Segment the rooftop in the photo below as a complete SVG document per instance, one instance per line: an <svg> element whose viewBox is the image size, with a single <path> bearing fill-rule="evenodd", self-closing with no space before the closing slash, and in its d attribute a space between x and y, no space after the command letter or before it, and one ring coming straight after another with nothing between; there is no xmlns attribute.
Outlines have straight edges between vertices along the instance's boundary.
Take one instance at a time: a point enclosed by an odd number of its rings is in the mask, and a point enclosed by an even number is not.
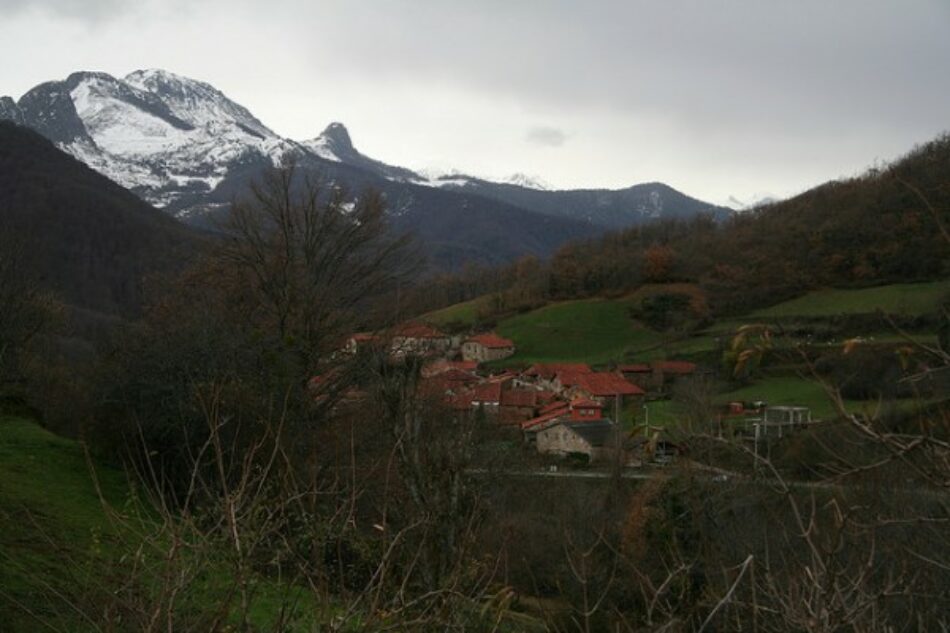
<svg viewBox="0 0 950 633"><path fill-rule="evenodd" d="M485 333L470 337L464 342L469 343L476 343L488 348L495 349L513 348L515 344L511 340L501 337L494 333Z"/></svg>

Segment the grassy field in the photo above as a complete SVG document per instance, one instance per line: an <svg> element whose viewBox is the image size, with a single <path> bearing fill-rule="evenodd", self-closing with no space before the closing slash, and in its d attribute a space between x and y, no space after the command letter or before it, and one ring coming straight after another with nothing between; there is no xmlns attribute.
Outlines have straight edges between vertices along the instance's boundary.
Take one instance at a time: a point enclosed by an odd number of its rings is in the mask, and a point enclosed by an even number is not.
<svg viewBox="0 0 950 633"><path fill-rule="evenodd" d="M420 319L437 326L443 326L451 324L458 324L470 327L475 325L480 311L484 309L489 303L491 298L488 294L469 301L452 305L445 308L422 315Z"/></svg>
<svg viewBox="0 0 950 633"><path fill-rule="evenodd" d="M103 630L85 620L73 606L102 598L101 592L118 588L126 575L134 573L135 584L124 589L148 593L157 579L129 567L141 538L131 527L158 528L151 513L138 514L145 522L113 524L101 502L129 517L135 515L140 505L131 503L132 495L124 471L101 465L91 468L79 443L51 434L30 420L0 416L0 631L12 632L49 630L79 632ZM228 569L206 564L202 579L191 584L178 603L187 611L189 600L218 605L230 584ZM279 606L276 596L289 588L261 578L251 616L255 624L265 631L278 618ZM146 545L143 560L157 553ZM100 496L94 481L99 483Z"/></svg>
<svg viewBox="0 0 950 633"><path fill-rule="evenodd" d="M622 300L591 299L557 303L501 321L496 329L498 333L515 341L517 348L517 354L507 360L508 364L554 361L569 361L599 363L623 359L627 353L655 346L661 340L657 334L632 320L628 313L628 304Z"/></svg>
<svg viewBox="0 0 950 633"><path fill-rule="evenodd" d="M799 316L808 317L874 313L880 310L889 314L915 316L935 311L942 300L950 294L950 281L907 284L898 284L859 289L830 289L811 292L801 297L754 312L749 317L756 318L774 318Z"/></svg>
<svg viewBox="0 0 950 633"><path fill-rule="evenodd" d="M44 608L37 596L48 595L50 587L64 589L72 582L82 582L76 575L88 570L103 542L109 540L112 529L103 510L83 453L75 442L55 436L31 422L17 418L0 418L0 620L12 631L39 630L39 621L58 630L75 630L79 624L64 602L61 609ZM104 497L112 504L121 507L128 492L123 475L114 469L100 469L97 474ZM37 609L39 620L29 617L16 603Z"/></svg>
<svg viewBox="0 0 950 633"><path fill-rule="evenodd" d="M814 419L832 419L838 416L827 393L821 385L816 381L796 376L777 376L758 380L752 384L732 391L720 394L717 398L717 402L722 403L733 401L764 401L774 406L783 405L796 405L810 407ZM845 408L850 412L877 413L880 403L876 401L844 400ZM887 405L905 412L913 410L917 407L929 404L913 399L893 401Z"/></svg>

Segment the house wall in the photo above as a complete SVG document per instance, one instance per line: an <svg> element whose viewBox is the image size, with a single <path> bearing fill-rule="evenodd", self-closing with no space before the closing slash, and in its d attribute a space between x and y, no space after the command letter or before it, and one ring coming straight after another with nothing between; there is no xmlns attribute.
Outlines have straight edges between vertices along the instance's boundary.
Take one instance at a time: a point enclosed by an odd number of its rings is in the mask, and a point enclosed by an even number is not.
<svg viewBox="0 0 950 633"><path fill-rule="evenodd" d="M538 452L543 453L561 455L566 455L573 452L586 454L593 462L595 455L595 450L588 442L576 434L563 424L558 424L542 430L537 433L536 440Z"/></svg>
<svg viewBox="0 0 950 633"><path fill-rule="evenodd" d="M415 353L444 352L451 348L451 339L446 337L444 338L423 338L401 337L393 337L391 348L394 353Z"/></svg>
<svg viewBox="0 0 950 633"><path fill-rule="evenodd" d="M462 345L462 354L463 360L473 360L481 362L486 362L506 358L514 354L514 347L498 348L489 348L477 342L467 342Z"/></svg>

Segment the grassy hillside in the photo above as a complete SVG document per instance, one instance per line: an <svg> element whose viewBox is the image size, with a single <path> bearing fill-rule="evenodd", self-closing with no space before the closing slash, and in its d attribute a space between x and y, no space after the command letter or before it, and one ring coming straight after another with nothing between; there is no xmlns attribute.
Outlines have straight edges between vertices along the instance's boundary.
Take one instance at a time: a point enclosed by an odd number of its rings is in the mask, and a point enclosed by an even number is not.
<svg viewBox="0 0 950 633"><path fill-rule="evenodd" d="M882 311L888 314L912 316L918 316L936 311L942 301L950 297L950 280L909 284L896 284L860 289L830 289L811 292L795 299L753 312L750 316L755 318L810 317L832 316L844 314L866 314Z"/></svg>
<svg viewBox="0 0 950 633"><path fill-rule="evenodd" d="M95 623L89 622L77 607L139 601L145 605L162 581L160 561L165 552L152 549L142 534L158 534L160 527L151 512L137 513L126 475L118 469L89 463L79 443L55 436L33 422L19 418L0 416L0 631L12 633L45 630L79 632L103 630ZM181 614L197 613L191 603L224 605L230 581L229 569L204 561L205 575L194 580L178 601ZM260 578L251 619L265 631L277 619L281 603L275 598L293 588ZM113 522L102 501L125 517L125 521ZM298 609L307 603L301 598ZM115 630L128 630L128 624Z"/></svg>
<svg viewBox="0 0 950 633"><path fill-rule="evenodd" d="M688 357L711 353L745 322L794 317L816 318L884 312L890 314L910 317L934 313L950 295L950 281L897 284L859 289L829 289L812 292L792 300L744 315L714 322L701 331L690 334L660 334L631 318L629 311L646 297L660 293L688 294L700 303L705 299L697 287L691 284L646 285L619 299L588 299L553 303L535 310L503 319L496 328L499 333L515 341L518 353L504 364L512 364L559 360L598 363L633 359L640 360ZM422 318L436 324L475 324L479 311L486 309L490 298L484 296L427 314ZM859 333L880 342L902 340L881 321L879 331ZM935 337L930 332L914 332L915 337L924 342L932 343Z"/></svg>
<svg viewBox="0 0 950 633"><path fill-rule="evenodd" d="M629 303L623 300L590 299L555 303L525 314L515 316L501 322L496 329L501 335L516 341L517 353L508 362L573 361L599 363L623 359L626 353L655 346L660 336L629 318Z"/></svg>
<svg viewBox="0 0 950 633"><path fill-rule="evenodd" d="M82 450L75 442L54 436L32 422L17 418L0 418L0 620L9 631L40 630L42 624L57 630L76 630L81 624L63 602L57 609L47 598L53 593L68 592L70 586L83 580L77 575L88 572L100 549L114 534L102 506ZM128 492L124 476L114 469L102 468L97 473L103 495L111 504L121 507Z"/></svg>
<svg viewBox="0 0 950 633"><path fill-rule="evenodd" d="M470 327L474 326L481 311L489 305L490 295L484 295L472 300L452 305L445 308L422 315L420 319L438 326L445 326L455 324Z"/></svg>

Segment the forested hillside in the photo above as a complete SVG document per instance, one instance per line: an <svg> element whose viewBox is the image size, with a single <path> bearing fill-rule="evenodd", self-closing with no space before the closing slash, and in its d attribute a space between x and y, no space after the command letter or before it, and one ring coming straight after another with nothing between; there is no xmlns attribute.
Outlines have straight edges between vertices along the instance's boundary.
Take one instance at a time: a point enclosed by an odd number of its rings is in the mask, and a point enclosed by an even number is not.
<svg viewBox="0 0 950 633"><path fill-rule="evenodd" d="M199 249L204 237L153 208L136 196L58 149L36 132L0 120L0 222L3 226L4 248L23 258L23 267L42 286L53 291L68 304L96 311L129 315L139 310L143 296L143 283L151 273L180 269Z"/></svg>
<svg viewBox="0 0 950 633"><path fill-rule="evenodd" d="M597 239L563 246L547 263L527 257L507 268L468 270L462 275L439 279L419 297L419 309L426 311L502 291L497 307L501 311L548 300L574 298L628 291L644 283L685 281L698 283L708 294L711 309L722 315L771 305L825 286L857 287L894 282L938 279L950 275L950 256L946 237L950 220L950 196L945 177L950 169L950 137L944 136L914 150L888 167L871 170L859 177L829 182L795 197L740 214L720 225L707 216L685 221L673 221L619 231Z"/></svg>

